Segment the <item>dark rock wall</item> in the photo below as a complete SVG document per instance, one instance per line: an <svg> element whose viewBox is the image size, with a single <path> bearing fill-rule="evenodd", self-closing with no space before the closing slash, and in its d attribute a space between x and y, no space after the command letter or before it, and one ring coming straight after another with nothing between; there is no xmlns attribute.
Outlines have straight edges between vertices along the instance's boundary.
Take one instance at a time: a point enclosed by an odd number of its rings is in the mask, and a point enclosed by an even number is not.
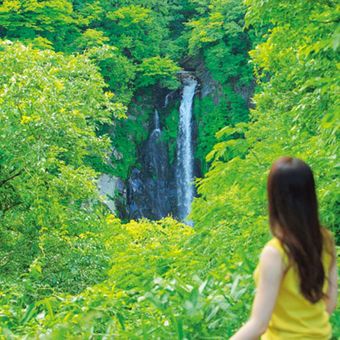
<svg viewBox="0 0 340 340"><path fill-rule="evenodd" d="M176 174L175 164L170 164L168 151L169 147L162 139L162 132L163 126L160 126L160 131L155 132L155 126L152 118L149 125L149 136L147 140L139 146L139 161L140 167L133 168L129 177L125 184L125 190L120 191L125 193L125 208L122 203L119 210L121 217L125 219L139 219L144 217L149 219L156 220L169 215L177 218L177 196L175 172ZM202 58L188 58L181 63L183 68L194 73L200 85L197 88L196 97L203 98L207 96L211 96L216 104L218 104L222 94L222 88L220 84L214 80L204 64ZM153 94L154 107L163 115L167 113L164 109L168 105L179 105L181 98L181 90L166 92L161 89ZM248 87L238 88L236 84L231 84L236 92L240 94L251 108L251 99L254 89L255 83ZM201 177L200 162L195 159L194 166L194 177ZM194 120L193 129L193 139L194 145L199 142L197 139L198 134L197 129L197 125ZM164 117L160 120L165 122Z"/></svg>

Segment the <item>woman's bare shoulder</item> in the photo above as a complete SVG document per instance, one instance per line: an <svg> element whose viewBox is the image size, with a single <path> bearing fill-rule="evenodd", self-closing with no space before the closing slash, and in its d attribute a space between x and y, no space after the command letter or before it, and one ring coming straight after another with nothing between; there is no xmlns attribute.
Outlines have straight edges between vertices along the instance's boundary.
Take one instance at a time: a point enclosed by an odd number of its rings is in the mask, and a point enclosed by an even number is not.
<svg viewBox="0 0 340 340"><path fill-rule="evenodd" d="M286 266L284 260L280 251L275 247L268 243L263 249L261 253L260 260L260 275L271 279L271 281L274 277L281 278Z"/></svg>

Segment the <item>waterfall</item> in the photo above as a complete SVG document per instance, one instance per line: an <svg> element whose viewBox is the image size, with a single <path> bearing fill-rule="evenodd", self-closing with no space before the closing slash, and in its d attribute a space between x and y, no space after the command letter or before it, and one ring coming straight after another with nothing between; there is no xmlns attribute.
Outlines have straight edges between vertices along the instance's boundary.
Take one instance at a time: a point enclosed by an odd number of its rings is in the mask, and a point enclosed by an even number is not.
<svg viewBox="0 0 340 340"><path fill-rule="evenodd" d="M157 108L154 112L154 129L152 133L156 132L160 134L161 133L160 126L159 114Z"/></svg>
<svg viewBox="0 0 340 340"><path fill-rule="evenodd" d="M170 100L174 99L172 98L176 92L177 91L172 91L170 92L165 96L163 108L167 108L169 104Z"/></svg>
<svg viewBox="0 0 340 340"><path fill-rule="evenodd" d="M168 93L165 97L164 104L163 108L167 108L167 107L169 103L169 97L171 96L172 92Z"/></svg>
<svg viewBox="0 0 340 340"><path fill-rule="evenodd" d="M192 133L192 107L197 81L191 76L185 76L183 79L183 90L179 113L179 128L177 142L177 167L176 171L177 187L177 193L178 215L180 219L185 220L190 212L192 200L194 195L193 178L193 156ZM188 221L186 222L189 224L192 222Z"/></svg>
<svg viewBox="0 0 340 340"><path fill-rule="evenodd" d="M158 220L166 216L171 215L191 225L193 224L187 219L195 192L193 182L194 176L193 165L194 167L192 125L192 112L193 100L197 84L197 80L188 72L181 72L180 77L183 85L179 112L178 134L177 141L177 154L175 157L175 162L170 161L169 156L169 146L163 136L162 122L164 122L163 114L167 114L167 111L162 111L162 108L176 105L179 91L173 91L167 94L163 103L157 106L150 118L149 131L149 137L141 146L138 158L140 167L132 169L127 184L126 194L127 200L127 218L132 219L148 218L154 220Z"/></svg>
<svg viewBox="0 0 340 340"><path fill-rule="evenodd" d="M164 162L161 158L163 145L160 139L161 135L160 122L158 110L156 109L154 112L154 128L151 133L148 143L147 149L148 153L147 157L149 161L149 166L151 170L152 174L155 178L156 182L156 188L158 193L159 185L158 181L164 177L165 164L162 162Z"/></svg>

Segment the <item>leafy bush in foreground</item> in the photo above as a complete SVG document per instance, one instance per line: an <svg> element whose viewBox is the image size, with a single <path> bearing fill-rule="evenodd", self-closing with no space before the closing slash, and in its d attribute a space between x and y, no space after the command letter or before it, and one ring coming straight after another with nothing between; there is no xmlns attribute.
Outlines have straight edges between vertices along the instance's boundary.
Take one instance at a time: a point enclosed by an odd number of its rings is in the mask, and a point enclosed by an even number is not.
<svg viewBox="0 0 340 340"><path fill-rule="evenodd" d="M240 319L244 319L247 308L245 301L251 299L252 285L249 273L230 271L224 266L220 267L220 274L208 275L201 268L207 263L205 254L196 253L192 247L197 240L193 229L170 219L154 222L143 221L124 224L109 215L102 240L105 244L106 249L110 249L111 267L106 280L75 295L71 295L55 292L28 305L23 299L19 299L21 286L12 286L5 294L0 306L0 317L2 328L2 334L28 335L33 337L39 334L47 338L70 337L98 337L115 335L130 338L138 337L157 338L173 337L184 338L200 338L205 336L230 334L238 326ZM43 284L33 280L29 284L42 288ZM41 274L45 275L44 269Z"/></svg>

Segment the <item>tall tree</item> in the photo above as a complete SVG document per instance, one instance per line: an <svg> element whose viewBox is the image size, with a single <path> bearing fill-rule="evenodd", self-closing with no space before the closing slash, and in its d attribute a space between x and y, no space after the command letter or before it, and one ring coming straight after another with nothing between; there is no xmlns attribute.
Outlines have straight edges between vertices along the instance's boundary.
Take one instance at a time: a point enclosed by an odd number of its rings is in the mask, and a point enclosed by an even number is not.
<svg viewBox="0 0 340 340"><path fill-rule="evenodd" d="M38 249L36 244L43 230L57 229L69 233L79 233L91 227L97 219L95 211L97 195L95 171L88 165L87 158L93 156L105 158L109 149L109 141L107 137L97 137L96 132L99 124L108 123L116 116L124 113L123 105L111 103L112 93L103 91L106 85L94 65L84 56L74 56L66 57L47 50L43 52L26 47L19 43L2 42L0 53L2 76L0 80L0 187L1 196L0 209L1 218L0 225L0 237L8 239L0 247L7 247L23 238L29 240L32 246L27 255L26 264ZM8 267L17 270L9 260Z"/></svg>

